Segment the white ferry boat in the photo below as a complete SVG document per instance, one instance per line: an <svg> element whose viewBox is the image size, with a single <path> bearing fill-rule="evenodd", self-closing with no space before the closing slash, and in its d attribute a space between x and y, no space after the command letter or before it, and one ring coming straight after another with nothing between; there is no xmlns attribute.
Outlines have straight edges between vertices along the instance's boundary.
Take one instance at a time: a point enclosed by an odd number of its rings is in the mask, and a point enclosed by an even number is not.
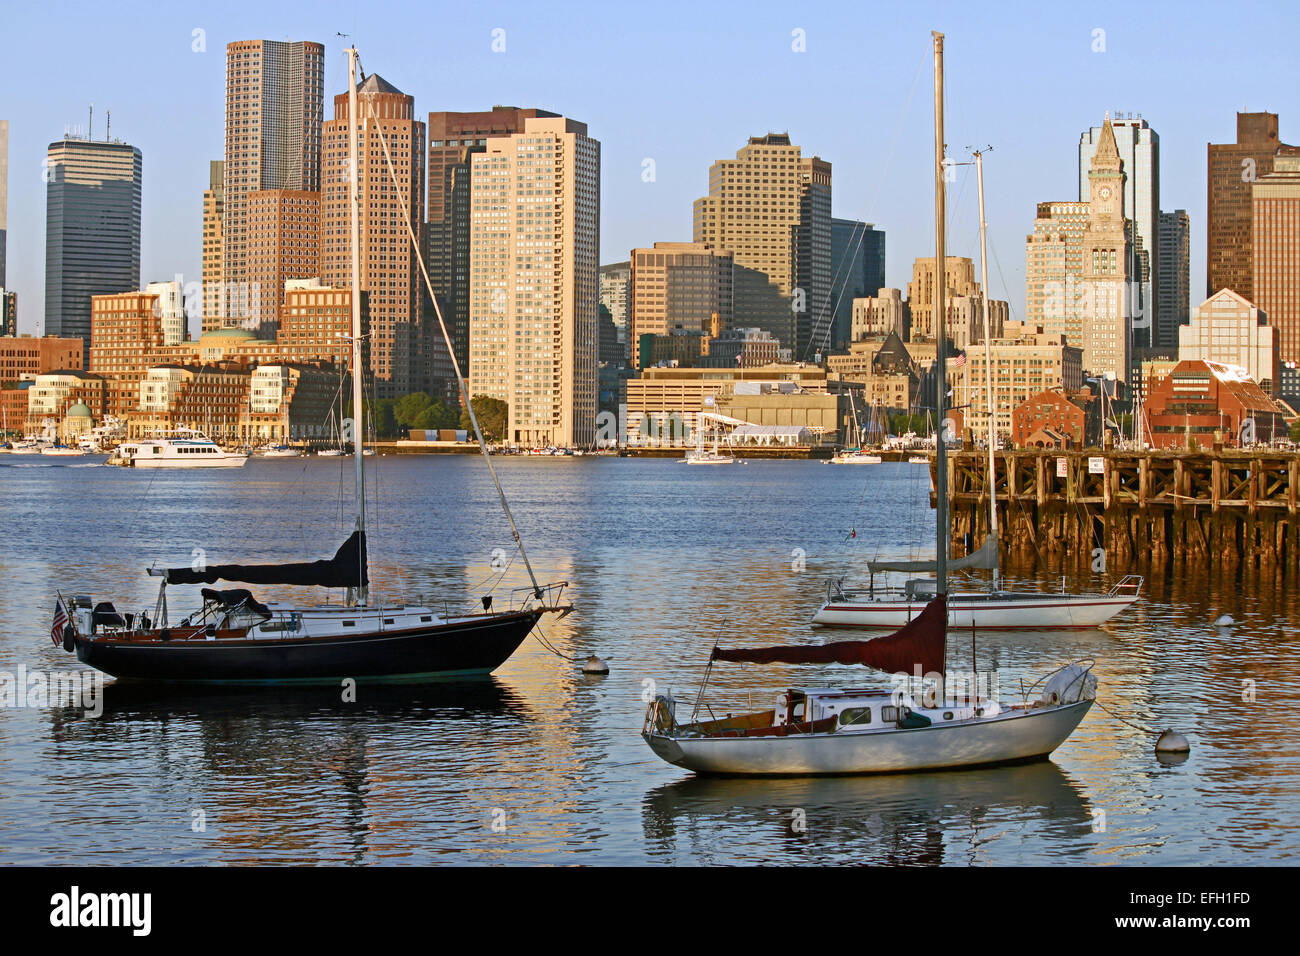
<svg viewBox="0 0 1300 956"><path fill-rule="evenodd" d="M180 429L175 434L152 439L126 442L119 446L110 463L131 467L150 468L184 468L241 467L248 461L248 454L225 451L200 432L189 429Z"/></svg>

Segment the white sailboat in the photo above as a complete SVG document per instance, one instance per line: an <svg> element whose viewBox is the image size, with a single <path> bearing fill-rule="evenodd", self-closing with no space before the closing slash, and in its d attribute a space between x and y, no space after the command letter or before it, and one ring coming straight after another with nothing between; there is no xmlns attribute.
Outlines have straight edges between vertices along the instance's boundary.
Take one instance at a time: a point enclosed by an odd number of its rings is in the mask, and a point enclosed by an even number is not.
<svg viewBox="0 0 1300 956"><path fill-rule="evenodd" d="M728 449L728 454L724 455L720 452L719 447L718 429L713 429L713 439L712 448L707 450L704 446L704 427L697 422L696 430L697 438L696 448L687 452L681 462L690 465L723 465L734 464L738 461ZM698 418L707 420L707 413L702 413Z"/></svg>
<svg viewBox="0 0 1300 956"><path fill-rule="evenodd" d="M895 673L895 686L887 692L852 687L836 689L786 689L770 710L699 721L694 713L686 723L677 723L676 702L668 695L657 695L647 708L641 734L651 749L665 761L702 774L789 776L884 773L962 768L1044 759L1070 735L1095 702L1096 682L1089 662L1066 665L1027 688L1017 703L1003 704L978 694L979 680L972 680L964 699L943 691L928 697L906 687L910 673L946 675L948 510L946 496L937 496L936 535L939 556L935 596L913 622L889 637L816 646L802 645L712 650L710 671L714 661L762 663L859 664ZM943 140L942 34L935 33L935 170L937 262L944 262L945 222ZM943 269L936 271L937 367L945 368L944 316L947 299ZM941 488L946 477L946 448L939 442L936 463ZM936 376L937 405L942 419L946 384L943 375Z"/></svg>
<svg viewBox="0 0 1300 956"><path fill-rule="evenodd" d="M880 455L868 452L863 449L863 433L859 423L853 395L850 390L849 395L854 427L854 447L850 447L839 450L830 460L830 464L881 464L883 459Z"/></svg>
<svg viewBox="0 0 1300 956"><path fill-rule="evenodd" d="M987 590L954 593L949 602L953 625L960 629L980 628L1000 630L1098 628L1137 601L1144 579L1139 575L1127 575L1105 592L1083 593L1049 592L1003 589L999 582L998 519L995 480L996 419L992 382L992 341L987 292L983 304L987 404L988 408L987 471L991 529L980 550L949 565L949 569L970 568L992 569L992 582ZM936 561L880 561L867 563L872 578L865 590L844 590L842 580L828 583L826 604L813 616L813 623L828 626L895 629L913 619L935 595L933 580L909 580L902 589L876 588L874 575L881 572L934 573ZM976 151L983 289L988 289L985 217L981 151ZM946 482L940 481L937 488L946 490Z"/></svg>

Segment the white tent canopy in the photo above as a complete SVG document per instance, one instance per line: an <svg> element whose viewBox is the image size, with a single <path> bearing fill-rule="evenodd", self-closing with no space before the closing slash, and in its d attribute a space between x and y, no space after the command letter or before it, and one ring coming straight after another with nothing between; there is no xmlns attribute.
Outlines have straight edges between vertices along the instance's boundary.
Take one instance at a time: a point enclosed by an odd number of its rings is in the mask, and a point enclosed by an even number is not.
<svg viewBox="0 0 1300 956"><path fill-rule="evenodd" d="M762 425L744 424L735 428L730 436L732 443L747 443L761 445L807 445L815 443L815 437L810 429L804 426Z"/></svg>

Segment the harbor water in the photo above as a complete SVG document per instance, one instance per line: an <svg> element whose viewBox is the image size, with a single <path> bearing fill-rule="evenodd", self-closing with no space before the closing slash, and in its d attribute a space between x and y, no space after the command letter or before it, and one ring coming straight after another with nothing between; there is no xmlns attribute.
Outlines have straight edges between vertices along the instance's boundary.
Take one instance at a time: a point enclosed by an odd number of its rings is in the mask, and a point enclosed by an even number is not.
<svg viewBox="0 0 1300 956"><path fill-rule="evenodd" d="M691 469L671 460L503 457L496 462L539 580L567 580L573 614L549 619L493 677L479 681L413 686L345 687L184 690L106 684L98 716L66 701L39 701L15 679L87 670L49 640L56 590L115 602L120 611L153 610L157 583L146 567L328 558L351 529L350 459L252 459L244 469L156 471L110 468L75 458L50 461L0 455L5 532L0 538L0 678L12 689L0 708L0 862L31 864L791 864L1294 864L1300 849L1300 599L1294 582L1269 574L1227 576L1204 567L1179 568L1145 584L1139 604L1100 631L978 635L978 671L994 674L1004 700L1058 664L1095 658L1100 703L1048 763L962 772L857 778L771 780L698 779L657 759L639 737L646 698L670 691L690 713L711 647L840 639L856 634L810 627L831 578L863 579L867 559L932 554L934 533L926 465L899 463L840 468L798 460ZM492 592L499 607L528 582L481 459L457 456L369 458L371 576L378 600L459 604ZM713 668L701 713L769 708L784 687L828 682L888 686L888 677L856 668L728 665ZM1061 570L1031 561L1005 568L1008 582L1059 590ZM1155 734L1169 726L1187 735L1192 751L1181 763L1156 759ZM1101 589L1128 569L1064 571L1067 589ZM170 588L172 619L197 608L197 588ZM970 635L950 634L949 666L971 665ZM584 675L575 661L595 653L611 664L607 676ZM253 588L263 599L289 598L291 589Z"/></svg>

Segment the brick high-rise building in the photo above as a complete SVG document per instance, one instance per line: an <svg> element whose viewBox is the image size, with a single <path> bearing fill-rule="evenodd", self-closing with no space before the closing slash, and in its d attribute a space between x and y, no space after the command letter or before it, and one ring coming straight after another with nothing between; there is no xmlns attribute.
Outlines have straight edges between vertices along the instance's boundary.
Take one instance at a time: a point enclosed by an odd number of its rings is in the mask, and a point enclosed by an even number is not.
<svg viewBox="0 0 1300 956"><path fill-rule="evenodd" d="M49 144L46 163L46 229L45 334L81 337L88 348L91 344L92 296L138 288L140 276L142 157L139 148L117 141L94 141L69 137Z"/></svg>
<svg viewBox="0 0 1300 956"><path fill-rule="evenodd" d="M1229 288L1251 301L1257 301L1253 286L1251 187L1254 182L1273 171L1273 156L1280 145L1277 114L1262 112L1258 113L1237 113L1237 142L1230 144L1208 144L1207 207L1207 297L1224 288Z"/></svg>
<svg viewBox="0 0 1300 956"><path fill-rule="evenodd" d="M246 280L255 293L250 300L252 312L242 325L265 337L272 337L278 327L282 310L286 280L317 277L320 267L320 193L282 189L250 191L245 197L246 259Z"/></svg>
<svg viewBox="0 0 1300 956"><path fill-rule="evenodd" d="M600 143L589 137L586 124L562 117L526 118L524 132L488 139L485 152L473 156L471 209L470 394L487 395L508 402L508 442L525 446L589 446L594 442L597 405L597 326L599 295Z"/></svg>
<svg viewBox="0 0 1300 956"><path fill-rule="evenodd" d="M219 327L224 314L223 275L223 235L222 226L224 203L224 160L210 161L210 178L209 187L203 195L202 250L202 279L203 297L201 323L202 332Z"/></svg>
<svg viewBox="0 0 1300 956"><path fill-rule="evenodd" d="M528 117L553 117L559 115L543 110L495 105L491 110L474 112L429 112L427 120L428 154L428 201L426 259L432 284L453 342L454 352L463 374L468 371L469 337L470 237L471 156L485 151L487 138L522 132ZM434 335L440 339L435 319Z"/></svg>
<svg viewBox="0 0 1300 956"><path fill-rule="evenodd" d="M226 324L236 324L247 317L250 299L248 269L247 194L260 190L320 191L324 69L324 45L307 41L247 40L227 44L225 156L223 182L222 238L223 244L222 269L226 292Z"/></svg>
<svg viewBox="0 0 1300 956"><path fill-rule="evenodd" d="M735 308L738 323L767 329L800 359L824 347L833 322L829 304L833 277L831 223L831 164L814 156L805 158L785 133L750 138L733 159L717 160L709 169L709 195L695 200L693 241L735 253L736 265L766 275L767 283L737 282Z"/></svg>
<svg viewBox="0 0 1300 956"><path fill-rule="evenodd" d="M1271 171L1257 179L1252 186L1252 285L1255 292L1253 303L1267 315L1269 323L1277 330L1277 345L1282 363L1300 363L1300 147L1281 147L1274 158Z"/></svg>
<svg viewBox="0 0 1300 956"><path fill-rule="evenodd" d="M124 418L138 403L140 383L154 359L155 350L164 348L166 336L162 311L159 306L159 294L140 291L93 296L92 337L87 370L104 379L104 413Z"/></svg>
<svg viewBox="0 0 1300 956"><path fill-rule="evenodd" d="M370 368L378 398L400 397L420 390L445 395L445 384L434 380L433 337L424 320L423 280L407 229L408 216L418 242L423 242L425 124L415 118L414 99L372 72L357 89L360 131L359 167L360 211L360 290L368 296ZM334 97L334 118L324 124L321 215L321 280L328 286L349 290L352 284L351 233L347 170L349 159L349 98L346 92ZM394 185L380 139L382 129L398 180Z"/></svg>

